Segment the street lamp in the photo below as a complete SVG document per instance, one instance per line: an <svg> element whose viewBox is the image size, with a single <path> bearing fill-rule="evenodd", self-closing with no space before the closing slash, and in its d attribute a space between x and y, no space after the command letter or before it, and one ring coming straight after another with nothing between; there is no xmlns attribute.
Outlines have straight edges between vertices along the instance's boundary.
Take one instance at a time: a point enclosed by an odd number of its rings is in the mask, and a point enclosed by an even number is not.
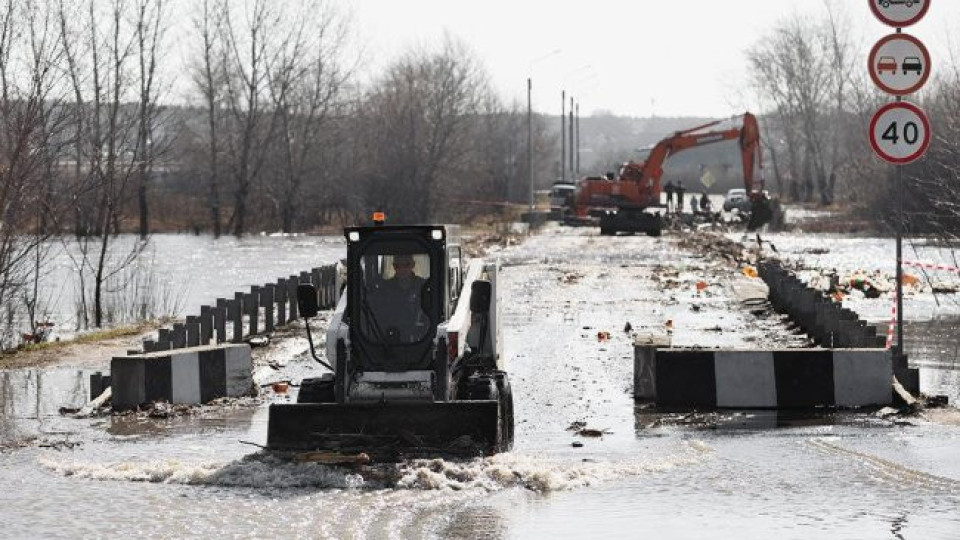
<svg viewBox="0 0 960 540"><path fill-rule="evenodd" d="M532 76L534 64L554 56L560 53L562 49L555 49L555 50L530 62L528 73L527 86L528 109L527 112L527 152L528 170L529 192L529 201L530 211L532 212L535 206L534 193L533 148L532 143Z"/></svg>

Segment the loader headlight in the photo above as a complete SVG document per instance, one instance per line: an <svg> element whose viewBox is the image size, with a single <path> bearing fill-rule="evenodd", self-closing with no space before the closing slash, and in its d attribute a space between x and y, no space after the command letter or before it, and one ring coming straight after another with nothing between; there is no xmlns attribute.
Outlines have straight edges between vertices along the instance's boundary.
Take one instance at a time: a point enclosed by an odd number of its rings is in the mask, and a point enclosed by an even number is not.
<svg viewBox="0 0 960 540"><path fill-rule="evenodd" d="M431 238L434 240L442 240L443 238L443 230L441 229L435 229L431 231Z"/></svg>
<svg viewBox="0 0 960 540"><path fill-rule="evenodd" d="M359 232L355 231L352 231L348 233L348 239L349 241L354 242L359 241L360 237Z"/></svg>

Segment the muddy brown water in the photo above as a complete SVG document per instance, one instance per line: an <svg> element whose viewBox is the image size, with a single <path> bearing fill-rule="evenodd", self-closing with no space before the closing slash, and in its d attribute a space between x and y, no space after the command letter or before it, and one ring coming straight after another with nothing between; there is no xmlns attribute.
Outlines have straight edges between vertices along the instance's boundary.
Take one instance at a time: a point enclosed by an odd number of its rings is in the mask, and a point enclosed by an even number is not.
<svg viewBox="0 0 960 540"><path fill-rule="evenodd" d="M960 427L912 418L880 419L872 410L781 415L770 411L723 411L700 415L656 412L637 406L630 396L633 346L623 327L628 320L639 331L662 331L671 319L673 343L747 347L786 336L782 322L773 314L750 314L732 301L723 281L730 271L676 249L672 240L641 237L600 238L589 230L549 229L520 245L495 254L503 263L504 346L516 398L517 442L514 451L487 459L460 461L427 460L363 471L280 462L239 441L265 442L266 404L206 410L197 415L159 420L136 417L68 418L57 413L61 406L79 406L87 398L88 371L61 369L0 372L0 517L0 538L142 537L449 538L956 538L960 525ZM937 320L907 328L910 357L922 367L924 387L957 396L956 320ZM567 429L575 420L606 433L601 438L579 437ZM297 373L316 371L305 355L296 354L285 368ZM665 269L679 285L665 290L652 275ZM705 292L696 293L697 280L711 282ZM597 340L600 331L610 332L610 340Z"/></svg>

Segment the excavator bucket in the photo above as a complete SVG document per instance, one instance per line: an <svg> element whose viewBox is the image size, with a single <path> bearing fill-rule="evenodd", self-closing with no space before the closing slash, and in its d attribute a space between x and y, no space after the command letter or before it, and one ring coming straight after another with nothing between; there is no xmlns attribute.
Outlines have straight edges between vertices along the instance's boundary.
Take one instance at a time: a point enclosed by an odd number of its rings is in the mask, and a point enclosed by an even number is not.
<svg viewBox="0 0 960 540"><path fill-rule="evenodd" d="M499 402L495 400L482 401L357 403L345 404L323 403L274 404L270 405L267 446L270 450L289 451L307 451L320 450L343 453L367 453L373 460L386 461L423 455L475 456L492 454L503 450L504 443Z"/></svg>
<svg viewBox="0 0 960 540"><path fill-rule="evenodd" d="M773 204L770 199L765 197L752 199L751 204L751 211L747 226L747 231L754 231L770 222L774 216Z"/></svg>

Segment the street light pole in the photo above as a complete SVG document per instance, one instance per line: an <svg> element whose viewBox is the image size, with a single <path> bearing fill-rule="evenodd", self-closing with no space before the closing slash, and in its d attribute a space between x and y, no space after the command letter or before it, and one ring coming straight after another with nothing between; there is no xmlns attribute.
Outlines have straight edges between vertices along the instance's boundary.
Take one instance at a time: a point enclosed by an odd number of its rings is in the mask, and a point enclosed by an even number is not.
<svg viewBox="0 0 960 540"><path fill-rule="evenodd" d="M528 100L527 121L527 159L529 187L529 203L531 213L534 209L534 184L533 161L532 130L532 75L527 80L527 96Z"/></svg>
<svg viewBox="0 0 960 540"><path fill-rule="evenodd" d="M527 158L528 172L529 194L529 203L530 209L532 212L535 206L534 193L534 183L532 129L532 78L533 68L535 64L543 60L547 59L560 53L562 49L556 49L547 54L535 59L530 62L527 83L527 96L528 100L527 121Z"/></svg>

